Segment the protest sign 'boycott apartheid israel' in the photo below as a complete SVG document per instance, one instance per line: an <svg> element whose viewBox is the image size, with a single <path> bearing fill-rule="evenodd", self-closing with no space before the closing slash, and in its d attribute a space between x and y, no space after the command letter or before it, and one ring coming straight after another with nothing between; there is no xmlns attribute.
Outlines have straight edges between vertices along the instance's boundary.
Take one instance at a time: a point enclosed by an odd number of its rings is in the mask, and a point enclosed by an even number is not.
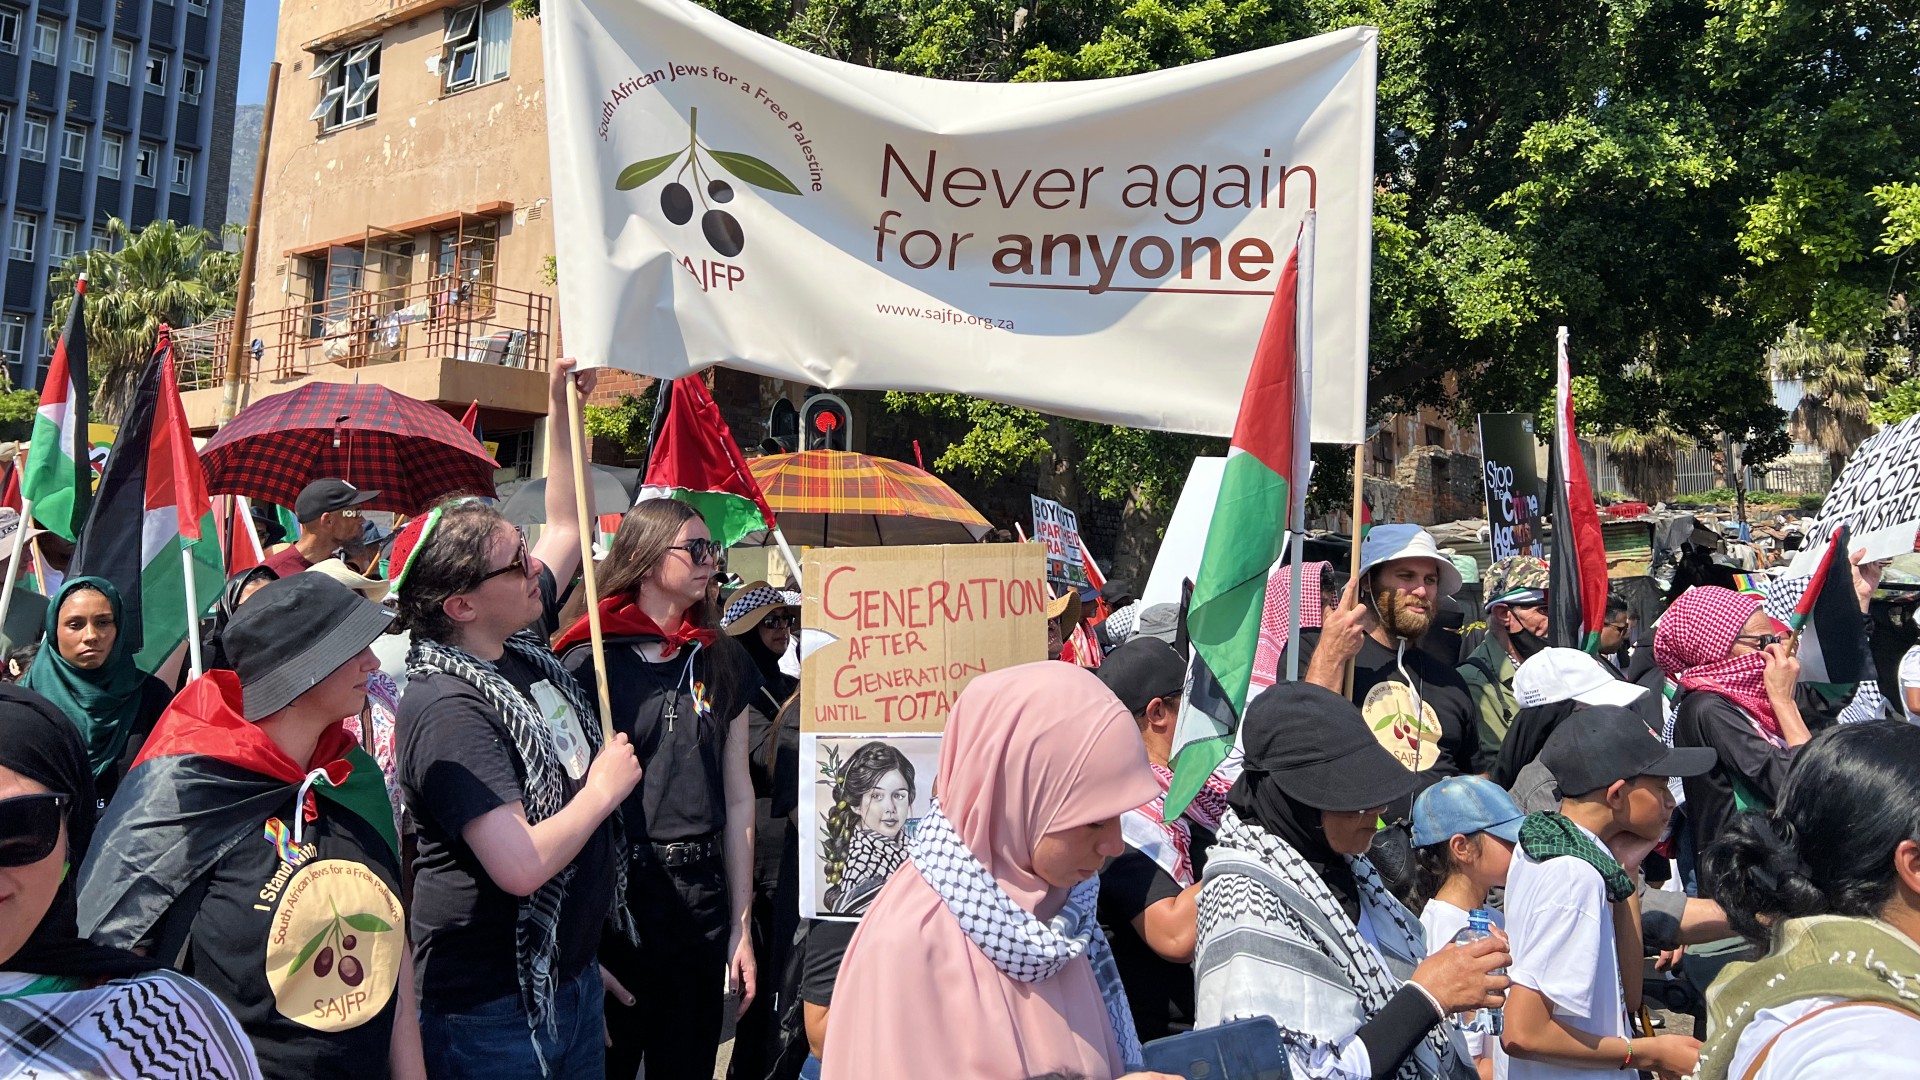
<svg viewBox="0 0 1920 1080"><path fill-rule="evenodd" d="M684 0L546 0L542 8L562 316L570 352L584 361L674 378L714 364L819 386L962 392L1062 414L1138 427L1229 435L1258 336L1303 213L1317 210L1312 439L1355 444L1364 437L1377 30L1361 26L1275 47L1122 79L1018 84L929 80L837 62L792 49Z"/></svg>
<svg viewBox="0 0 1920 1080"><path fill-rule="evenodd" d="M1044 551L1038 544L996 545L812 549L804 558L803 641L808 645L802 664L801 730L824 733L938 732L943 729L954 699L972 678L991 670L1046 658Z"/></svg>

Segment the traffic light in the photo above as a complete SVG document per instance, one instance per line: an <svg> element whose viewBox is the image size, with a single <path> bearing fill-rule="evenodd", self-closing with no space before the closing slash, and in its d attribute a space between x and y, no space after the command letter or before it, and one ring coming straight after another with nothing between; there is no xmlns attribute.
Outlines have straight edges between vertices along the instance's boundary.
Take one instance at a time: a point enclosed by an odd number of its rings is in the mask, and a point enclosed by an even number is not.
<svg viewBox="0 0 1920 1080"><path fill-rule="evenodd" d="M800 434L806 450L851 450L852 422L850 410L845 401L832 394L819 394L807 399L801 409Z"/></svg>

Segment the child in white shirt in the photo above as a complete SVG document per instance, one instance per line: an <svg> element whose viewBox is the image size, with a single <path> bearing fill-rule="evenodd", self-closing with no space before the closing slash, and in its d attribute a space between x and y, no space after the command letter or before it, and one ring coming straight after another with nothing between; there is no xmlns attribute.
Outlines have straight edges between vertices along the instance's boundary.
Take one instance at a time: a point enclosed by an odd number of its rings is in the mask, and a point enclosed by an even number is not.
<svg viewBox="0 0 1920 1080"><path fill-rule="evenodd" d="M1617 1075L1628 1069L1650 1070L1664 1079L1691 1075L1697 1063L1699 1042L1676 1034L1634 1038L1628 1025L1615 932L1615 905L1626 901L1635 889L1630 874L1667 830L1675 805L1666 779L1704 774L1716 763L1712 749L1667 747L1631 710L1605 705L1574 712L1549 738L1539 757L1557 780L1563 797L1559 813L1528 816L1508 873L1505 903L1513 963L1509 973L1513 983L1505 1009L1503 1046L1510 1058L1503 1076L1516 1080L1568 1080Z"/></svg>

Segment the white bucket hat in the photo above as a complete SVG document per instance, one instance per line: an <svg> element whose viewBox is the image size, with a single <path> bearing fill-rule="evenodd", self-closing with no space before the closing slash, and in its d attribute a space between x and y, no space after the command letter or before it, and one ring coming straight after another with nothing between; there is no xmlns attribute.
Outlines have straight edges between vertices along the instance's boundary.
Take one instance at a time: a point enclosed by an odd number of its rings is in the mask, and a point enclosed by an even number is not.
<svg viewBox="0 0 1920 1080"><path fill-rule="evenodd" d="M1360 574L1364 576L1380 565L1401 559L1424 558L1432 560L1436 565L1442 597L1454 597L1463 585L1462 575L1449 558L1440 552L1432 535L1420 526L1407 524L1374 525L1362 545Z"/></svg>
<svg viewBox="0 0 1920 1080"><path fill-rule="evenodd" d="M1636 684L1619 680L1607 672L1597 659L1578 649L1557 647L1544 649L1524 661L1516 671L1513 687L1517 703L1524 708L1571 700L1593 706L1608 705L1631 707L1649 690Z"/></svg>

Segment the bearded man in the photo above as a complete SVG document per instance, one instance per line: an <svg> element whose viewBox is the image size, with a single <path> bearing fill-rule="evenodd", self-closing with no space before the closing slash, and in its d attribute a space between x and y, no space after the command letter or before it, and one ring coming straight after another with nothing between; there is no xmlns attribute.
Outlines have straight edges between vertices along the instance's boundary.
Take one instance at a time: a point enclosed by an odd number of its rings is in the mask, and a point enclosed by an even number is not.
<svg viewBox="0 0 1920 1080"><path fill-rule="evenodd" d="M1363 543L1361 572L1348 586L1340 607L1329 614L1306 674L1306 680L1341 692L1347 661L1355 661L1352 696L1376 737L1408 767L1420 774L1421 789L1444 777L1481 772L1474 706L1465 682L1456 670L1420 647L1420 640L1436 625L1442 600L1455 594L1463 584L1460 573L1438 549L1432 536L1417 525L1376 525Z"/></svg>

